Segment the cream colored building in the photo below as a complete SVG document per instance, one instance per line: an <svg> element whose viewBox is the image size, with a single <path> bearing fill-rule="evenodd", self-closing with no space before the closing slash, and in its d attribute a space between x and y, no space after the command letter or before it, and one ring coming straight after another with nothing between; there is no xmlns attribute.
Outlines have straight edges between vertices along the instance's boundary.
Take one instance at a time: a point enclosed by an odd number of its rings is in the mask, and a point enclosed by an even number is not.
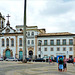
<svg viewBox="0 0 75 75"><path fill-rule="evenodd" d="M71 57L75 57L75 34L70 33L68 32L52 33L46 33L46 30L44 29L38 29L38 27L36 26L27 26L26 31L27 32L26 37L26 43L27 57L33 58L37 57L52 56L56 57L58 55L63 55L67 57L67 58ZM5 20L1 13L0 14L0 56L3 57L11 57L22 58L23 56L23 25L16 25L16 29L14 29L12 28L8 18L6 25L6 27L4 26L5 22ZM10 15L6 16L9 17L9 16Z"/></svg>

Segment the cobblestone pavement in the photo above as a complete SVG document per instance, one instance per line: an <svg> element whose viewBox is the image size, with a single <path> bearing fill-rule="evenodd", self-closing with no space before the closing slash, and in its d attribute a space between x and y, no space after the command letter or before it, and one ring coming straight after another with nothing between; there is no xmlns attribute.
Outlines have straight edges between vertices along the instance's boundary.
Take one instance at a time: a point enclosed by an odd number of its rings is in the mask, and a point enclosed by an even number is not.
<svg viewBox="0 0 75 75"><path fill-rule="evenodd" d="M16 62L12 62L0 61L0 75L75 75L75 66L72 65L74 64L67 64L68 68L67 72L58 72L57 65L57 63L53 64L51 64L44 62L30 62L26 63Z"/></svg>

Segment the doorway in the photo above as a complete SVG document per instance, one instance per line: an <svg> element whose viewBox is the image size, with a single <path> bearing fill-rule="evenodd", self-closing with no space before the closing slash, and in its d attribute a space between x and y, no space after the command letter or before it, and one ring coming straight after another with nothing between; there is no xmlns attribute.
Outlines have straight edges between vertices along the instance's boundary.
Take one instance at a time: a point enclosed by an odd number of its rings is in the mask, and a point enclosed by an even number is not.
<svg viewBox="0 0 75 75"><path fill-rule="evenodd" d="M23 51L19 51L19 59L23 59Z"/></svg>
<svg viewBox="0 0 75 75"><path fill-rule="evenodd" d="M30 50L29 53L29 58L32 58L33 56L33 51Z"/></svg>
<svg viewBox="0 0 75 75"><path fill-rule="evenodd" d="M11 57L11 53L10 50L6 50L5 55L6 59L7 58Z"/></svg>

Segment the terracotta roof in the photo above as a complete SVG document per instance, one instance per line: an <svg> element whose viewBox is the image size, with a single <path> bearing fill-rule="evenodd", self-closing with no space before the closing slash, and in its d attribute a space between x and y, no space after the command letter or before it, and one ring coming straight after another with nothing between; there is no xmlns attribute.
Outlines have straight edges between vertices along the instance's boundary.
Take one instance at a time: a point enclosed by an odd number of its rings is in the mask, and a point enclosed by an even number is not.
<svg viewBox="0 0 75 75"><path fill-rule="evenodd" d="M58 33L50 33L40 34L37 36L57 36L60 35L58 36L65 35L75 35L75 34L74 34L67 32L62 32Z"/></svg>

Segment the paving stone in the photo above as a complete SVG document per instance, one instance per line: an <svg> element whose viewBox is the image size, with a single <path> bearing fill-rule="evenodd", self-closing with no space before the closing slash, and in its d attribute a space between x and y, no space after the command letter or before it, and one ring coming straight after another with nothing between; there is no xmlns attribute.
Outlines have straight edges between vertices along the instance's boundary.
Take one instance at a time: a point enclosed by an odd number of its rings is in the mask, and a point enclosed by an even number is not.
<svg viewBox="0 0 75 75"><path fill-rule="evenodd" d="M0 75L75 75L75 66L72 65L74 64L67 64L68 69L67 72L58 72L58 64L57 63L53 64L50 64L46 62L34 62L24 63L14 62L10 62L2 61L4 62L0 62Z"/></svg>

